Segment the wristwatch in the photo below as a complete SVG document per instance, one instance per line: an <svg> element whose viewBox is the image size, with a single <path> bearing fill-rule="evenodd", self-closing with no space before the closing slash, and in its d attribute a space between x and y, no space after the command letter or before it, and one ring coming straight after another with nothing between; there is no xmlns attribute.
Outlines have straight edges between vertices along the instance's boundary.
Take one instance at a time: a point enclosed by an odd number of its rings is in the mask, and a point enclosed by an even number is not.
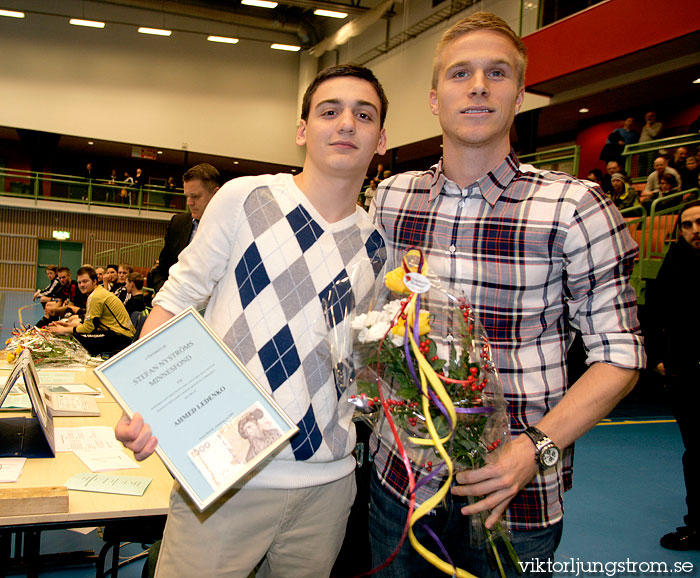
<svg viewBox="0 0 700 578"><path fill-rule="evenodd" d="M555 465L560 460L560 450L548 436L536 427L528 427L524 432L534 443L536 450L535 460L541 472Z"/></svg>

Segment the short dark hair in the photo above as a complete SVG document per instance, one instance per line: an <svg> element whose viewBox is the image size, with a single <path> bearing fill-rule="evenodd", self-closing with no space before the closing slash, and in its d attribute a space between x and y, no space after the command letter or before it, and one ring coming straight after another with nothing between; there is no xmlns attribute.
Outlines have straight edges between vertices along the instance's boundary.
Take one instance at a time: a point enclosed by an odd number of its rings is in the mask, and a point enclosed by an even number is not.
<svg viewBox="0 0 700 578"><path fill-rule="evenodd" d="M331 79L341 77L352 77L361 79L367 81L372 85L376 92L381 104L379 113L380 115L380 128L383 127L388 108L388 100L382 87L378 80L372 71L366 67L349 64L326 67L319 72L307 88L303 97L301 113L301 119L307 122L309 117L312 98L319 86L324 82Z"/></svg>
<svg viewBox="0 0 700 578"><path fill-rule="evenodd" d="M183 176L183 183L195 180L199 180L209 193L213 194L220 185L221 177L219 172L213 165L206 163L202 163L192 167L185 172Z"/></svg>
<svg viewBox="0 0 700 578"><path fill-rule="evenodd" d="M665 173L660 177L659 178L659 182L664 181L666 181L673 188L677 187L678 186L678 182L675 176L671 173Z"/></svg>
<svg viewBox="0 0 700 578"><path fill-rule="evenodd" d="M105 270L112 268L113 269L116 271L118 271L118 265L114 264L108 264L105 268Z"/></svg>
<svg viewBox="0 0 700 578"><path fill-rule="evenodd" d="M69 276L70 274L70 270L68 267L62 266L57 269L57 273L64 271L68 273Z"/></svg>
<svg viewBox="0 0 700 578"><path fill-rule="evenodd" d="M138 290L142 290L144 283L144 278L142 274L138 272L132 272L127 276L127 280L135 285Z"/></svg>
<svg viewBox="0 0 700 578"><path fill-rule="evenodd" d="M52 265L47 265L45 268L46 271L51 271L57 274L58 268L56 265L50 264Z"/></svg>
<svg viewBox="0 0 700 578"><path fill-rule="evenodd" d="M88 275L92 281L97 281L97 274L94 268L90 266L85 266L78 269L77 273L77 277L81 276L82 275Z"/></svg>

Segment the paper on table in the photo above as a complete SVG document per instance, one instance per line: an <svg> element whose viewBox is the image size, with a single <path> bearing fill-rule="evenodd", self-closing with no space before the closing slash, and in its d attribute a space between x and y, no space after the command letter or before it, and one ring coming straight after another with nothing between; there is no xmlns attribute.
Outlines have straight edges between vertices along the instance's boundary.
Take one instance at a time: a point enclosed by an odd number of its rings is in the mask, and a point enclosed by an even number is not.
<svg viewBox="0 0 700 578"><path fill-rule="evenodd" d="M44 390L50 393L72 394L97 395L101 394L100 390L94 388L84 384L72 383L63 383L59 384L41 384Z"/></svg>
<svg viewBox="0 0 700 578"><path fill-rule="evenodd" d="M54 427L55 443L56 452L92 449L103 449L108 448L121 449L122 445L116 440L113 429L108 426L89 426L85 427Z"/></svg>
<svg viewBox="0 0 700 578"><path fill-rule="evenodd" d="M124 452L118 449L99 449L95 450L74 450L74 452L92 472L100 472L112 470L140 468L139 464L126 455Z"/></svg>
<svg viewBox="0 0 700 578"><path fill-rule="evenodd" d="M40 385L74 383L75 381L75 374L71 372L45 371L39 370L38 373Z"/></svg>
<svg viewBox="0 0 700 578"><path fill-rule="evenodd" d="M28 394L24 393L11 393L7 397L0 409L9 411L24 410L31 409L31 401ZM12 391L15 391L14 387Z"/></svg>
<svg viewBox="0 0 700 578"><path fill-rule="evenodd" d="M27 458L19 457L17 458L0 458L0 482L17 482Z"/></svg>
<svg viewBox="0 0 700 578"><path fill-rule="evenodd" d="M70 478L66 483L66 487L70 490L88 491L106 493L142 496L153 478L142 477L122 476L94 473L80 473Z"/></svg>

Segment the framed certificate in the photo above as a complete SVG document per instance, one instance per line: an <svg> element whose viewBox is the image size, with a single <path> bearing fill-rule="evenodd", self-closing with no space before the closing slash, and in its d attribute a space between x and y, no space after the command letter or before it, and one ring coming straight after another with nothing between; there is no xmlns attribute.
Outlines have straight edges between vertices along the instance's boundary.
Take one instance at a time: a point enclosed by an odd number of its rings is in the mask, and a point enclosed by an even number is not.
<svg viewBox="0 0 700 578"><path fill-rule="evenodd" d="M273 453L299 430L296 426L194 309L190 307L95 369L95 373L129 417L139 411L158 439L156 451L170 471L200 509L204 509L230 488L234 483Z"/></svg>
<svg viewBox="0 0 700 578"><path fill-rule="evenodd" d="M32 406L32 417L20 417L0 418L0 457L12 456L17 457L21 456L30 458L41 457L55 457L55 450L54 429L52 416L48 411L44 397L39 389L39 379L29 349L24 349L15 363L13 370L0 392L0 407L21 376Z"/></svg>

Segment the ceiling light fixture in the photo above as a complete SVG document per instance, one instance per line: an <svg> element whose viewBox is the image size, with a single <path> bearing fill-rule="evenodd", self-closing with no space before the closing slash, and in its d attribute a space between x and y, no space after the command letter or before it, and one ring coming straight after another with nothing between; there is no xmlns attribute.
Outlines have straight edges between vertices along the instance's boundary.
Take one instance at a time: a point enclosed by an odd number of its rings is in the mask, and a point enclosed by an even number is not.
<svg viewBox="0 0 700 578"><path fill-rule="evenodd" d="M276 44L271 44L270 48L277 50L287 51L294 52L298 52L301 48L300 46L294 45L290 45L282 44L274 43Z"/></svg>
<svg viewBox="0 0 700 578"><path fill-rule="evenodd" d="M696 84L700 84L700 78L698 78L694 80L693 83Z"/></svg>
<svg viewBox="0 0 700 578"><path fill-rule="evenodd" d="M25 14L23 12L15 11L10 10L0 9L0 16L10 17L15 18L25 18Z"/></svg>
<svg viewBox="0 0 700 578"><path fill-rule="evenodd" d="M170 36L172 33L172 31L168 30L144 27L139 27L138 30L139 33L146 34L162 36Z"/></svg>
<svg viewBox="0 0 700 578"><path fill-rule="evenodd" d="M71 25L87 27L103 29L105 26L104 22L88 20L73 18L68 21Z"/></svg>
<svg viewBox="0 0 700 578"><path fill-rule="evenodd" d="M272 9L277 7L278 3L273 1L265 0L241 0L241 4L258 7Z"/></svg>
<svg viewBox="0 0 700 578"><path fill-rule="evenodd" d="M93 146L94 144L94 142L92 141L88 141L87 143L89 146Z"/></svg>
<svg viewBox="0 0 700 578"><path fill-rule="evenodd" d="M334 11L322 9L314 9L314 14L318 16L322 16L332 18L342 19L347 18L348 14L344 12Z"/></svg>
<svg viewBox="0 0 700 578"><path fill-rule="evenodd" d="M211 35L207 37L208 41L212 42L232 44L237 44L240 40L237 38L226 37L220 36L215 36Z"/></svg>
<svg viewBox="0 0 700 578"><path fill-rule="evenodd" d="M578 110L578 112L584 114L589 112L589 109L584 107Z"/></svg>

